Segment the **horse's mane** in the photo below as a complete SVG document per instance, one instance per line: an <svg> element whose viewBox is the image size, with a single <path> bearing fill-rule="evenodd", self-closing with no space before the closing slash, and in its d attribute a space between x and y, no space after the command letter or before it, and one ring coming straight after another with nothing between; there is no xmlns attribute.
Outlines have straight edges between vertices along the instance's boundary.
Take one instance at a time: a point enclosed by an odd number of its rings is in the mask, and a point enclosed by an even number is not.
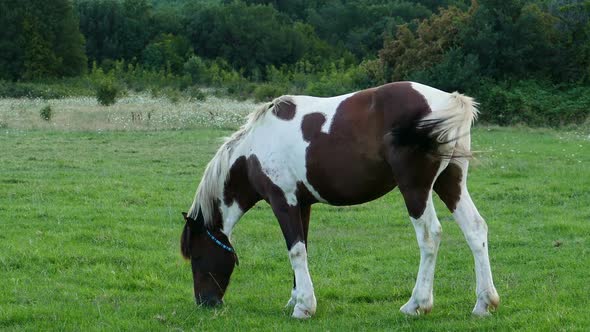
<svg viewBox="0 0 590 332"><path fill-rule="evenodd" d="M282 103L290 99L287 95L275 99L271 102L265 104L247 116L247 121L223 143L207 166L197 190L191 207L187 215L194 220L197 216L200 208L202 212L206 225L210 225L213 221L213 216L216 200L221 197L225 181L231 167L230 162L233 152L238 143L254 128L267 113Z"/></svg>

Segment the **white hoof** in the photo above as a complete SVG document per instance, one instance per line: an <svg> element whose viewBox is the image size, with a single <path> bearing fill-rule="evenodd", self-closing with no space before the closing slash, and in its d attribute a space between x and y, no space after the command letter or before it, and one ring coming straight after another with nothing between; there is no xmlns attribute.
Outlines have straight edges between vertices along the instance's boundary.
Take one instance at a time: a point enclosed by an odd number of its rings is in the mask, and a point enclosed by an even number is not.
<svg viewBox="0 0 590 332"><path fill-rule="evenodd" d="M410 300L400 308L400 312L401 312L404 314L412 316L415 316L419 314L418 309L419 308L418 306L414 304L412 300Z"/></svg>
<svg viewBox="0 0 590 332"><path fill-rule="evenodd" d="M315 296L316 295L307 296L303 296L300 294L292 315L292 317L299 319L305 319L309 318L315 314L317 306L317 302Z"/></svg>
<svg viewBox="0 0 590 332"><path fill-rule="evenodd" d="M492 290L487 290L481 293L478 297L477 302L472 312L472 314L476 316L483 317L491 315L490 310L495 310L499 305L500 299L495 289L490 289Z"/></svg>
<svg viewBox="0 0 590 332"><path fill-rule="evenodd" d="M408 302L401 307L400 310L403 314L414 316L424 314L428 314L432 310L433 304L432 298L425 300L420 304L415 300L412 297Z"/></svg>
<svg viewBox="0 0 590 332"><path fill-rule="evenodd" d="M307 319L311 318L312 314L310 310L307 309L300 305L296 305L293 312L292 317L298 319Z"/></svg>

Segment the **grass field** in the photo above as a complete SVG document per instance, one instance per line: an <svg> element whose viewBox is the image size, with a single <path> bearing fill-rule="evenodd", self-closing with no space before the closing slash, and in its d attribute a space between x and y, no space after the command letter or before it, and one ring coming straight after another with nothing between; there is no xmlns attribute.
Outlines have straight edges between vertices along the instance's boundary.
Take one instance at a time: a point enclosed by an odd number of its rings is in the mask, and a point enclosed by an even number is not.
<svg viewBox="0 0 590 332"><path fill-rule="evenodd" d="M292 275L282 234L266 202L258 205L240 221L232 238L242 264L236 269L223 307L214 310L194 306L190 265L181 259L178 248L182 222L181 212L189 208L201 173L228 130L208 128L184 130L146 130L107 131L77 131L55 125L26 129L4 113L5 128L0 129L0 330L226 330L324 331L367 330L512 330L581 331L590 329L590 143L588 134L549 130L477 128L473 132L474 150L480 151L469 176L472 196L489 225L490 255L496 286L503 302L496 313L482 320L469 315L475 302L473 258L459 229L438 199L437 208L443 227L443 239L439 254L435 283L435 307L430 315L415 318L403 316L398 310L410 296L418 267L419 253L413 230L398 190L374 202L354 207L313 206L310 234L309 262L318 300L318 313L308 322L290 319L291 310L282 308L290 296Z"/></svg>

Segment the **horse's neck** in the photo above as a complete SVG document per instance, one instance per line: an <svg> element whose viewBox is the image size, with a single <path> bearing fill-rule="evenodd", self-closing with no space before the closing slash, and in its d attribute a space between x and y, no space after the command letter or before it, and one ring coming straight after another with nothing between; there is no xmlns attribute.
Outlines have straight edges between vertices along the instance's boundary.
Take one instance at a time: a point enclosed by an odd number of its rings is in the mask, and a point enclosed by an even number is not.
<svg viewBox="0 0 590 332"><path fill-rule="evenodd" d="M245 212L239 207L238 203L234 201L231 205L228 206L223 203L220 208L222 217L222 226L221 230L229 239L233 230L233 229L241 217Z"/></svg>

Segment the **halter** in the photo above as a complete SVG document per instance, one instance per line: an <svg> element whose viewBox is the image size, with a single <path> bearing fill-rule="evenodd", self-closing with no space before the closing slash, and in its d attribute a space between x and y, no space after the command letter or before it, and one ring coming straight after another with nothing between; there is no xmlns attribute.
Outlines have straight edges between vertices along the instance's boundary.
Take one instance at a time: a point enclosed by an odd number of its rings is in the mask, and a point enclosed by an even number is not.
<svg viewBox="0 0 590 332"><path fill-rule="evenodd" d="M235 250L232 248L224 244L210 233L209 230L206 230L206 233L210 239L214 241L217 245L229 252L231 253L235 253Z"/></svg>

